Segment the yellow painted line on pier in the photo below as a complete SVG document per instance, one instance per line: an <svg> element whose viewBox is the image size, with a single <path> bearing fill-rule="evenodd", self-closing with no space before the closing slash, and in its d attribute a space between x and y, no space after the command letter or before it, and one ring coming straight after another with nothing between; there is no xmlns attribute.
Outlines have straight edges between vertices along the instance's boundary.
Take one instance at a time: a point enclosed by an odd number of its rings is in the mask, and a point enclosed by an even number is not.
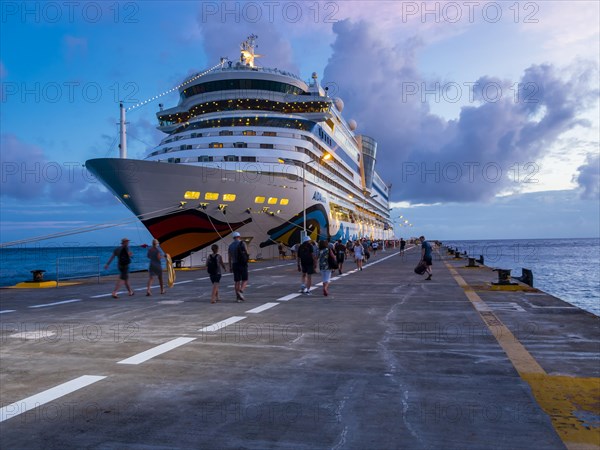
<svg viewBox="0 0 600 450"><path fill-rule="evenodd" d="M444 261L445 265L459 286L463 288L466 296L496 339L523 380L528 383L538 404L550 417L554 428L568 450L600 450L600 378L584 378L548 375L536 360L501 321L475 291L451 265Z"/></svg>

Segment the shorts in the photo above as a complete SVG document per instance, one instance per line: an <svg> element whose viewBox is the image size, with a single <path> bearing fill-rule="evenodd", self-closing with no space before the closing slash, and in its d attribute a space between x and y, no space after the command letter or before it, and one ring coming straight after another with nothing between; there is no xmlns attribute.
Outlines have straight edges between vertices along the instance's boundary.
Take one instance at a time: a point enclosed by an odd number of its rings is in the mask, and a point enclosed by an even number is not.
<svg viewBox="0 0 600 450"><path fill-rule="evenodd" d="M339 253L336 255L336 259L338 263L343 263L345 259L345 253Z"/></svg>
<svg viewBox="0 0 600 450"><path fill-rule="evenodd" d="M220 274L209 274L211 283L219 283L221 279L222 275L222 274L218 273Z"/></svg>
<svg viewBox="0 0 600 450"><path fill-rule="evenodd" d="M311 275L315 273L314 263L305 264L305 263L301 261L301 269L303 274L306 274Z"/></svg>
<svg viewBox="0 0 600 450"><path fill-rule="evenodd" d="M321 270L322 279L323 283L329 283L331 278L332 270L328 269L326 270Z"/></svg>
<svg viewBox="0 0 600 450"><path fill-rule="evenodd" d="M120 274L119 277L122 280L127 281L129 277L129 267L128 265L122 266L119 265L118 268Z"/></svg>
<svg viewBox="0 0 600 450"><path fill-rule="evenodd" d="M428 266L432 266L432 257L430 256L425 256L423 259L423 260L426 264Z"/></svg>
<svg viewBox="0 0 600 450"><path fill-rule="evenodd" d="M248 266L237 263L232 263L232 270L235 283L236 282L243 281L247 281L248 279Z"/></svg>
<svg viewBox="0 0 600 450"><path fill-rule="evenodd" d="M162 277L162 267L159 265L150 265L148 270L149 274L150 277L155 276L160 277L158 278Z"/></svg>

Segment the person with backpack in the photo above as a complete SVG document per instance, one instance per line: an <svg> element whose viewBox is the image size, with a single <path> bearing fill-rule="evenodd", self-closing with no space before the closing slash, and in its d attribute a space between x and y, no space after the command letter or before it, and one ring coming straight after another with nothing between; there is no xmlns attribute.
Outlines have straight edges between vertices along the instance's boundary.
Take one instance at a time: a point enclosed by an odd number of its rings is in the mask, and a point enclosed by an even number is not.
<svg viewBox="0 0 600 450"><path fill-rule="evenodd" d="M129 296L133 296L135 292L131 288L128 280L129 276L129 266L131 262L131 258L133 255L129 248L129 239L123 238L121 242L121 246L115 249L107 263L105 264L104 269L107 270L113 259L117 258L118 263L119 277L116 282L115 287L112 293L112 298L118 298L117 293L123 281L128 291Z"/></svg>
<svg viewBox="0 0 600 450"><path fill-rule="evenodd" d="M338 271L340 275L342 274L343 266L344 260L345 262L346 250L346 245L342 244L342 242L340 238L335 245L334 248L335 253L338 265Z"/></svg>
<svg viewBox="0 0 600 450"><path fill-rule="evenodd" d="M226 269L221 256L218 252L219 248L217 244L213 244L211 247L212 253L208 256L206 265L208 274L209 274L212 285L211 304L219 301L219 285L222 275L221 268L224 272Z"/></svg>
<svg viewBox="0 0 600 450"><path fill-rule="evenodd" d="M328 244L328 240L320 240L319 243L319 254L318 252L319 267L322 277L323 293L324 297L329 295L328 287L330 283L331 276L332 270L338 267L336 266L337 262L332 248Z"/></svg>
<svg viewBox="0 0 600 450"><path fill-rule="evenodd" d="M248 268L249 254L245 243L241 240L241 236L239 232L233 232L232 236L234 240L230 245L228 249L229 263L229 270L233 273L235 285L236 301L239 303L245 301L245 299L243 294L248 282Z"/></svg>
<svg viewBox="0 0 600 450"><path fill-rule="evenodd" d="M300 292L307 295L310 295L310 291L312 276L315 272L316 256L309 236L305 236L301 244L298 249L298 271L302 273Z"/></svg>
<svg viewBox="0 0 600 450"><path fill-rule="evenodd" d="M148 279L146 296L151 296L151 288L154 276L158 278L161 294L165 294L163 279L163 272L161 262L163 256L161 252L158 247L159 243L157 239L152 240L152 247L148 249L147 256L150 261L148 271L149 275L149 279Z"/></svg>

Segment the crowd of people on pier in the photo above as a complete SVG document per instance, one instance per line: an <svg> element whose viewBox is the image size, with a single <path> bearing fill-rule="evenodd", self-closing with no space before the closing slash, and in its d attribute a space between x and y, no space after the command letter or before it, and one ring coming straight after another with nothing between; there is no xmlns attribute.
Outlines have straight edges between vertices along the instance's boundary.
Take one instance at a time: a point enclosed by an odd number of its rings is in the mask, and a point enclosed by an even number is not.
<svg viewBox="0 0 600 450"><path fill-rule="evenodd" d="M325 239L316 242L308 236L304 236L301 243L291 247L291 257L297 261L297 269L301 276L300 294L311 295L312 277L319 271L322 281L322 294L329 297L329 287L332 275L336 270L340 276L344 270L344 264L352 257L358 271L362 271L364 262L377 255L378 250L392 247L400 249L400 254L404 253L407 242L403 239L396 241L369 240L364 238L344 243L340 240L332 242ZM219 284L223 273L228 271L233 274L235 296L238 303L245 301L244 291L248 283L249 251L239 232L232 233L233 241L228 247L228 268L224 263L223 258L219 252L219 246L215 244L211 246L211 252L206 261L206 269L212 284L211 303L219 303ZM105 266L107 270L113 259L117 259L119 275L112 293L112 298L118 298L119 287L124 284L130 297L135 293L129 283L129 265L131 261L132 253L129 247L129 239L123 238L120 246L114 250ZM165 259L171 260L159 248L159 243L155 238L147 252L149 263L146 296L152 296L151 289L154 277L158 279L161 294L166 293L161 260ZM421 245L421 260L426 266L427 280L431 280L432 248L422 235L418 241ZM286 251L281 243L278 247L280 258L286 258Z"/></svg>

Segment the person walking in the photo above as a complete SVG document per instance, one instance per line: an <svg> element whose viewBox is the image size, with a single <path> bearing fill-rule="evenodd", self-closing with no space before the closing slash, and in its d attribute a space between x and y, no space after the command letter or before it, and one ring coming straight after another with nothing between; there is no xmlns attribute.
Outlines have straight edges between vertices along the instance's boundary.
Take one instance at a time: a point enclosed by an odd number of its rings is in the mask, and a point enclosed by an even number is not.
<svg viewBox="0 0 600 450"><path fill-rule="evenodd" d="M361 244L359 240L356 240L353 248L355 261L358 269L362 271L363 270L364 248L362 244Z"/></svg>
<svg viewBox="0 0 600 450"><path fill-rule="evenodd" d="M160 289L161 294L165 294L163 279L163 272L161 262L163 256L158 247L159 243L155 238L152 242L152 247L148 249L147 256L150 261L148 270L149 276L147 286L146 296L151 296L151 288L154 276L158 278Z"/></svg>
<svg viewBox="0 0 600 450"><path fill-rule="evenodd" d="M129 248L130 239L124 237L121 241L121 245L114 250L110 258L103 268L107 270L112 260L116 258L118 263L119 277L116 282L115 287L112 293L112 298L118 298L118 291L122 283L124 283L128 291L128 296L132 296L136 293L131 288L128 280L129 278L129 266L133 255Z"/></svg>
<svg viewBox="0 0 600 450"><path fill-rule="evenodd" d="M400 240L400 255L403 256L404 254L406 243L406 242L402 237Z"/></svg>
<svg viewBox="0 0 600 450"><path fill-rule="evenodd" d="M371 245L373 252L373 256L375 257L377 253L377 251L379 247L379 245L377 241L373 241Z"/></svg>
<svg viewBox="0 0 600 450"><path fill-rule="evenodd" d="M218 253L219 247L216 243L211 246L212 254L208 256L207 261L207 271L209 274L210 280L212 284L211 304L215 303L219 301L219 285L222 274L221 269L226 272L226 268L223 262L222 256Z"/></svg>
<svg viewBox="0 0 600 450"><path fill-rule="evenodd" d="M426 241L424 236L420 236L421 246L421 258L425 263L427 267L426 272L429 276L424 280L431 280L432 276L432 248L430 242Z"/></svg>
<svg viewBox="0 0 600 450"><path fill-rule="evenodd" d="M239 303L245 301L244 295L243 294L248 282L248 251L245 243L241 240L241 236L239 232L233 232L232 236L234 240L230 245L228 249L229 263L229 270L233 273L235 286L236 300Z"/></svg>
<svg viewBox="0 0 600 450"><path fill-rule="evenodd" d="M341 238L340 240L338 240L334 247L334 250L338 264L338 272L341 276L343 268L343 264L345 260L346 254L346 245L342 244Z"/></svg>
<svg viewBox="0 0 600 450"><path fill-rule="evenodd" d="M327 240L320 240L319 243L319 254L318 258L319 262L319 268L322 276L323 290L323 296L329 296L328 287L331 279L332 267L330 267L329 260L330 257L334 258L333 251L329 246Z"/></svg>
<svg viewBox="0 0 600 450"><path fill-rule="evenodd" d="M305 236L302 243L298 249L298 257L297 261L298 265L298 271L302 273L300 292L307 295L310 295L310 289L312 280L312 276L315 272L315 261L316 259L310 237Z"/></svg>

